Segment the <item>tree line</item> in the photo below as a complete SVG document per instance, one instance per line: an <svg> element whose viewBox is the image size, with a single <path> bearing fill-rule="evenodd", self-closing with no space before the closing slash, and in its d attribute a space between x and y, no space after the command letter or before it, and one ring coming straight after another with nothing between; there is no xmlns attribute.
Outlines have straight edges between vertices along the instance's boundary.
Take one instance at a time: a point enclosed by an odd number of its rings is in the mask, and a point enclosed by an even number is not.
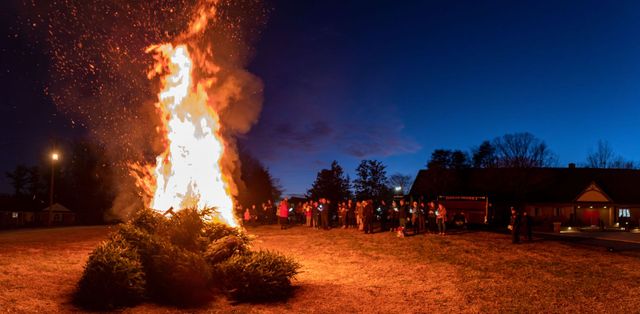
<svg viewBox="0 0 640 314"><path fill-rule="evenodd" d="M437 149L433 151L426 165L430 169L454 169L477 168L530 168L551 167L558 166L557 156L551 151L544 141L527 132L502 135L492 140L486 140L468 152L460 150L442 149ZM610 144L606 141L599 140L596 150L589 152L580 166L588 168L604 168L637 169L638 163L626 159L619 155L615 154Z"/></svg>
<svg viewBox="0 0 640 314"><path fill-rule="evenodd" d="M479 145L474 147L468 151L447 149L435 149L427 160L426 167L430 169L438 170L478 168L529 168L552 167L557 166L557 156L552 152L544 141L527 132L521 133L511 133L489 140L485 140ZM337 161L333 161L330 167L319 171L311 188L307 191L306 196L312 199L326 198L332 201L337 202L353 198L361 200L369 199L380 200L391 198L396 187L400 187L400 194L406 195L412 183L412 176L397 173L387 177L386 165L377 160L362 160L355 170L356 178L352 181ZM584 161L580 166L590 168L611 168L638 169L638 164L614 153L610 144L605 141L599 141L595 150L588 153Z"/></svg>
<svg viewBox="0 0 640 314"><path fill-rule="evenodd" d="M412 182L412 176L396 173L387 177L386 165L377 160L362 160L355 170L356 178L352 180L344 171L337 161L333 161L329 169L323 169L318 172L316 178L311 187L306 194L308 198L313 199L326 198L334 202L355 198L359 200L378 200L392 198L396 186L401 189L400 194L406 194Z"/></svg>

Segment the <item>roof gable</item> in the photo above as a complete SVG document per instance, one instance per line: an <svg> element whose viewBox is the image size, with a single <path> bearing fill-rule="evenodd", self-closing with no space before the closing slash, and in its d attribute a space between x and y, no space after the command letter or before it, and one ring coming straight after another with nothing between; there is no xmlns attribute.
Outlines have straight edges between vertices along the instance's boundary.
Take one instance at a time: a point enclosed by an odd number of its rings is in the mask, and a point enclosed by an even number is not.
<svg viewBox="0 0 640 314"><path fill-rule="evenodd" d="M51 209L52 212L72 212L71 210L62 205L58 203L54 203ZM49 206L48 206L44 208L43 207L42 211L49 211Z"/></svg>
<svg viewBox="0 0 640 314"><path fill-rule="evenodd" d="M594 182L590 182L592 183L583 191L578 196L575 201L578 202L612 202L611 198Z"/></svg>

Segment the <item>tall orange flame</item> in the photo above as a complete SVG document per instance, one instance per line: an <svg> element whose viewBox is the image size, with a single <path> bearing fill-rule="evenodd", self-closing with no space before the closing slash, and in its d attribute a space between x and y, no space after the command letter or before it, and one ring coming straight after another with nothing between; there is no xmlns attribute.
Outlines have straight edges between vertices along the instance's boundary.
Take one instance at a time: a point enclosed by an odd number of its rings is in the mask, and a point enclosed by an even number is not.
<svg viewBox="0 0 640 314"><path fill-rule="evenodd" d="M220 126L218 114L208 104L208 96L206 88L211 83L206 80L199 82L194 81L193 64L187 45L162 44L149 47L146 52L154 53L156 64L149 74L149 78L160 74L161 87L157 107L162 116L163 125L160 129L165 137L166 150L156 158L155 167L145 176L139 177L139 186L145 187L146 191L150 194L149 207L161 211L169 209L178 210L186 208L212 208L215 212L211 218L235 227L237 223L233 214L233 202L229 192L229 184L221 169L220 161L224 153L224 141L220 134ZM191 35L204 29L208 20L215 14L215 9L201 10L186 35Z"/></svg>

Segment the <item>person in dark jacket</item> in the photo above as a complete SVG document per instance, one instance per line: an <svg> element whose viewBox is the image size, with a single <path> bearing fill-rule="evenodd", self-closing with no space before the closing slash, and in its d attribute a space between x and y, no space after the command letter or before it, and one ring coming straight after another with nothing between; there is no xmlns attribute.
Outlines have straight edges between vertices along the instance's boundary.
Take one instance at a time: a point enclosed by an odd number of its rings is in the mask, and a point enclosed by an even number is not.
<svg viewBox="0 0 640 314"><path fill-rule="evenodd" d="M429 233L436 233L437 228L436 223L436 216L435 212L436 212L435 204L433 201L428 203L428 208L427 217L428 227Z"/></svg>
<svg viewBox="0 0 640 314"><path fill-rule="evenodd" d="M320 201L321 203L319 207L320 213L320 217L322 228L325 230L329 230L329 217L330 210L329 205L326 199L322 197Z"/></svg>
<svg viewBox="0 0 640 314"><path fill-rule="evenodd" d="M520 242L520 216L519 214L514 207L511 207L511 215L509 227L510 230L512 235L512 243L516 244Z"/></svg>
<svg viewBox="0 0 640 314"><path fill-rule="evenodd" d="M381 231L385 231L389 230L390 216L389 218L388 206L387 206L385 201L381 200L379 207L380 214L381 230Z"/></svg>
<svg viewBox="0 0 640 314"><path fill-rule="evenodd" d="M398 213L399 228L404 232L404 228L406 227L406 221L408 210L409 212L408 206L402 198L399 202Z"/></svg>
<svg viewBox="0 0 640 314"><path fill-rule="evenodd" d="M362 201L363 210L362 219L363 219L364 231L365 234L373 233L373 217L374 213L373 204L372 200Z"/></svg>
<svg viewBox="0 0 640 314"><path fill-rule="evenodd" d="M419 227L419 223L420 209L417 201L413 201L411 206L410 208L411 218L413 233L415 235L419 234L420 230Z"/></svg>
<svg viewBox="0 0 640 314"><path fill-rule="evenodd" d="M527 241L532 241L532 225L533 221L531 216L529 216L527 211L523 211L522 221L523 235L524 235Z"/></svg>

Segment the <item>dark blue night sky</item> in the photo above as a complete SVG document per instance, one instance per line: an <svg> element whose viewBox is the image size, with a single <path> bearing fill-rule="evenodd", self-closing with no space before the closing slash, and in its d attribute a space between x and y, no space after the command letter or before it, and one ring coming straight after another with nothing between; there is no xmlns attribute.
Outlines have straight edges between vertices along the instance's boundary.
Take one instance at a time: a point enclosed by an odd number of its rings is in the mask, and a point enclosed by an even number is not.
<svg viewBox="0 0 640 314"><path fill-rule="evenodd" d="M545 141L558 158L558 167L573 161L580 164L601 139L608 141L616 153L635 161L640 160L639 125L640 105L640 2L636 1L272 1L273 11L256 47L250 70L264 80L265 100L260 121L244 139L251 151L268 166L274 176L280 180L287 194L304 193L311 185L317 172L336 160L352 175L361 159L378 159L387 165L388 172L415 175L435 148L467 149L506 133L529 132ZM26 87L3 87L1 152L3 172L13 167L17 161L30 159L45 141L48 128L67 125L55 112L46 97L37 96L37 87L20 109L8 101ZM11 39L9 32L2 41L11 45L9 51L3 47L2 81L7 82L7 73L20 71L38 74L47 62L36 52L15 53L23 44ZM28 75L15 84L23 85L39 75ZM25 118L26 112L41 112L35 117ZM0 190L8 190L4 181ZM44 63L37 68L34 61ZM2 19L11 18L4 12Z"/></svg>
<svg viewBox="0 0 640 314"><path fill-rule="evenodd" d="M266 84L264 112L258 125L249 136L251 146L262 158L290 193L302 193L311 185L318 169L327 167L334 158L352 173L361 159L379 159L387 165L389 173L415 174L435 148L466 149L507 133L528 131L545 141L558 158L559 166L582 162L600 139L609 141L615 152L631 160L640 160L640 143L637 139L640 91L640 3L633 1L406 1L402 2L386 1L323 1L315 3L283 1L275 3L275 10L258 46L252 69Z"/></svg>

